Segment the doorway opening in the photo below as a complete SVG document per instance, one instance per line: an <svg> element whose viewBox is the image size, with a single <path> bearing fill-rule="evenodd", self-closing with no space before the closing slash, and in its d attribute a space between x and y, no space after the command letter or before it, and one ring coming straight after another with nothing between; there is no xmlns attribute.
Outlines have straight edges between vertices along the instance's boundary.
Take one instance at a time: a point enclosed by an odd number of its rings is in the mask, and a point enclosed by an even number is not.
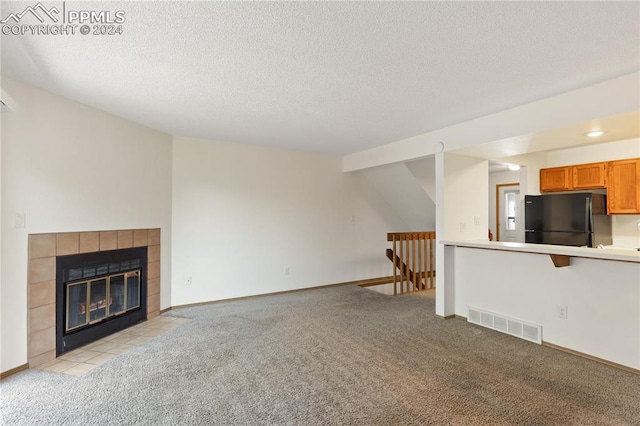
<svg viewBox="0 0 640 426"><path fill-rule="evenodd" d="M522 221L520 217L520 183L496 184L496 241L519 242L519 232L522 225Z"/></svg>

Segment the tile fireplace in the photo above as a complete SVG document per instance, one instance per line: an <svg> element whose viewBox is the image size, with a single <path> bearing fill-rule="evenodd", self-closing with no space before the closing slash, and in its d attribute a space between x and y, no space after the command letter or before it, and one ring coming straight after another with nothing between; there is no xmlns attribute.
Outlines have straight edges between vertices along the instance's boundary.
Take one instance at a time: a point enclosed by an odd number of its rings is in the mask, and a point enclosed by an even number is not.
<svg viewBox="0 0 640 426"><path fill-rule="evenodd" d="M39 234L29 234L28 279L28 360L31 368L53 360L58 355L89 342L97 336L103 337L122 328L158 316L160 308L160 229L145 229ZM81 336L84 331L95 327L96 331L89 332L88 340Z"/></svg>

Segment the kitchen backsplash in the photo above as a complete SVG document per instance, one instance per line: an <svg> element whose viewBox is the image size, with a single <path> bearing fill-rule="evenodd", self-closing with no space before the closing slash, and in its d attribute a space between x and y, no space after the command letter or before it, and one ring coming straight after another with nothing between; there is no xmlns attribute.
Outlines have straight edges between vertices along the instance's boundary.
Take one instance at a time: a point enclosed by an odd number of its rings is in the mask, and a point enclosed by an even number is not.
<svg viewBox="0 0 640 426"><path fill-rule="evenodd" d="M640 215L612 215L612 232L613 246L632 248L640 248L640 231L637 226L640 222Z"/></svg>

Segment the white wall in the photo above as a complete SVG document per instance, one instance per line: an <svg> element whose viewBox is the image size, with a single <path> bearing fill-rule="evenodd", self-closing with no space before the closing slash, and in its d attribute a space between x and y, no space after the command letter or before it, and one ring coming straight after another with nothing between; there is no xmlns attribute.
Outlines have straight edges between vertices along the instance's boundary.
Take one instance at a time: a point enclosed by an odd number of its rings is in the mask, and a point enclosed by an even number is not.
<svg viewBox="0 0 640 426"><path fill-rule="evenodd" d="M405 231L430 231L435 229L435 204L405 164L397 163L364 170L360 172L366 177L397 214L406 224Z"/></svg>
<svg viewBox="0 0 640 426"><path fill-rule="evenodd" d="M18 111L2 115L2 179L1 340L1 370L5 371L27 362L27 252L28 234L37 233L161 227L162 233L162 308L167 307L170 301L171 171L171 140L170 136L86 106L9 79L2 76L2 89L8 92L17 104ZM26 213L26 228L13 228L13 219L16 213Z"/></svg>
<svg viewBox="0 0 640 426"><path fill-rule="evenodd" d="M436 314L442 317L453 315L454 301L453 286L447 284L453 282L454 277L450 268L445 265L451 261L451 257L440 240L488 240L488 199L487 195L488 179L488 161L481 159L444 152L436 155L436 213L437 217L436 226L436 289Z"/></svg>
<svg viewBox="0 0 640 426"><path fill-rule="evenodd" d="M429 157L404 163L405 165L418 181L431 200L436 200L435 156L431 156Z"/></svg>
<svg viewBox="0 0 640 426"><path fill-rule="evenodd" d="M547 152L547 167L553 167L577 164L606 161L610 161L629 158L636 158L640 157L640 138L635 138L618 141L584 146Z"/></svg>
<svg viewBox="0 0 640 426"><path fill-rule="evenodd" d="M172 244L173 278L172 306L275 292L387 275L391 275L391 263L385 258L386 232L401 231L406 226L360 174L342 174L340 157L180 137L175 137L173 145L173 235ZM192 285L186 285L187 277L192 277Z"/></svg>
<svg viewBox="0 0 640 426"><path fill-rule="evenodd" d="M487 195L488 179L488 161L481 159L449 153L444 153L444 178L443 186L444 196L444 234L438 239L457 240L463 240L488 239L488 199ZM475 217L480 222L475 224Z"/></svg>
<svg viewBox="0 0 640 426"><path fill-rule="evenodd" d="M556 268L548 255L511 252L455 247L455 313L468 318L468 305L542 326L542 335L544 341L640 370L640 264L592 259L572 258L570 267ZM559 318L557 314L558 306L568 306L566 319Z"/></svg>

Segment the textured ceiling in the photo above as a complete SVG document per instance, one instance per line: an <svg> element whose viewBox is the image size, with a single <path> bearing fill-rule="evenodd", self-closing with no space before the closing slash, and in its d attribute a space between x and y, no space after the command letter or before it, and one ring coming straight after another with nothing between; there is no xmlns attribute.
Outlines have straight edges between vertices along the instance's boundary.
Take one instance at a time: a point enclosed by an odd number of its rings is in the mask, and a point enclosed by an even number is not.
<svg viewBox="0 0 640 426"><path fill-rule="evenodd" d="M2 35L2 74L171 134L262 145L344 154L374 147L636 71L640 63L640 2L192 2L65 2L67 10L125 10L126 18L119 36L80 35L66 36ZM22 11L29 2L2 2L0 16ZM41 2L46 6L62 7L62 2Z"/></svg>

